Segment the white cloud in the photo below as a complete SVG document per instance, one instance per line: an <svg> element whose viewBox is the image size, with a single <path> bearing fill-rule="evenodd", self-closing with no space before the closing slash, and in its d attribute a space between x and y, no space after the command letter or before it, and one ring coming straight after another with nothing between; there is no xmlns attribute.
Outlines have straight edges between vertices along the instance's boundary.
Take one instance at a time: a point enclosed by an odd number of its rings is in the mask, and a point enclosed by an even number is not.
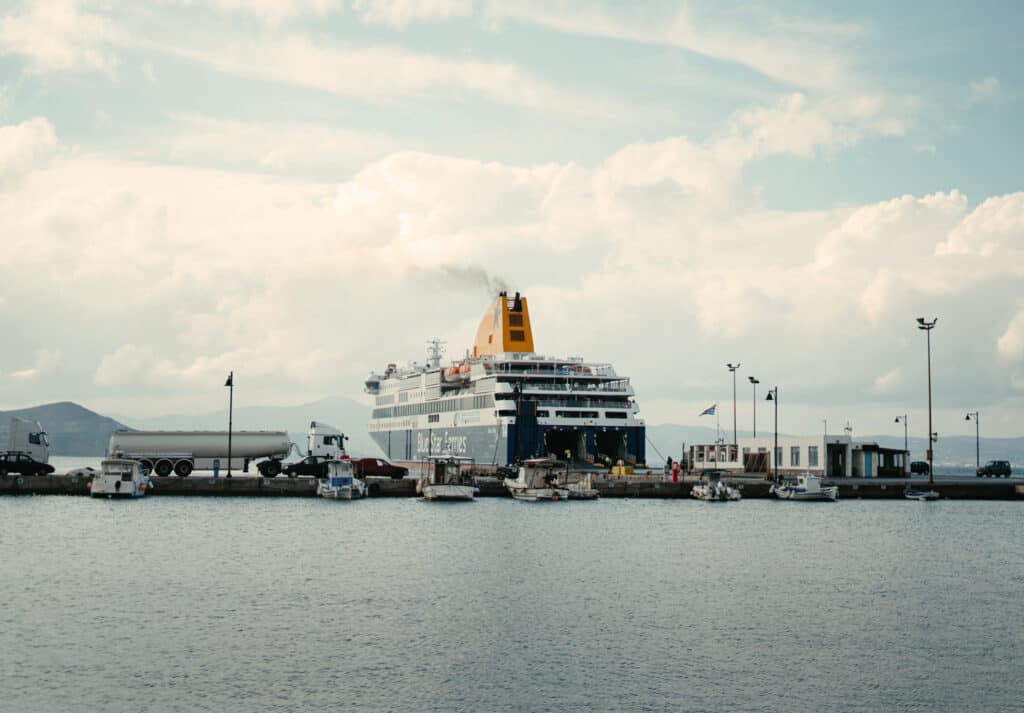
<svg viewBox="0 0 1024 713"><path fill-rule="evenodd" d="M330 166L340 173L347 166L381 157L398 149L400 145L396 139L377 133L348 130L325 125L298 123L261 123L194 115L173 116L174 123L162 142L151 142L161 154L208 164L212 161L224 161L251 165L270 170L280 171L297 166L321 165Z"/></svg>
<svg viewBox="0 0 1024 713"><path fill-rule="evenodd" d="M995 98L998 93L1000 88L1000 84L998 79L994 77L988 77L983 79L971 82L969 86L970 98L971 103L987 101Z"/></svg>
<svg viewBox="0 0 1024 713"><path fill-rule="evenodd" d="M200 44L176 44L150 43L153 48L208 65L226 74L310 88L372 102L385 103L404 98L426 99L438 94L453 98L476 96L497 104L521 107L543 113L576 117L607 117L614 112L604 104L557 89L531 76L513 64L475 60L453 60L392 47L350 47L328 44L300 34L291 34L253 40L220 36Z"/></svg>
<svg viewBox="0 0 1024 713"><path fill-rule="evenodd" d="M0 126L0 191L10 187L49 156L58 144L53 126L47 119L38 117L16 125Z"/></svg>
<svg viewBox="0 0 1024 713"><path fill-rule="evenodd" d="M997 354L1004 362L1015 363L1024 362L1024 307L1021 307L1010 321L1004 332L997 341Z"/></svg>
<svg viewBox="0 0 1024 713"><path fill-rule="evenodd" d="M154 83L157 81L155 70L152 64L147 62L143 64L141 70L143 74L147 81Z"/></svg>
<svg viewBox="0 0 1024 713"><path fill-rule="evenodd" d="M902 388L904 380L901 368L894 368L878 376L875 380L871 390L875 394L883 395L893 393L899 388Z"/></svg>
<svg viewBox="0 0 1024 713"><path fill-rule="evenodd" d="M0 19L0 55L19 55L25 57L32 72L43 73L67 70L76 71L111 71L118 63L117 56L105 46L114 34L114 27L102 16L80 11L77 0L38 0L28 3L26 11L19 15L6 15Z"/></svg>
<svg viewBox="0 0 1024 713"><path fill-rule="evenodd" d="M11 379L21 381L27 381L52 372L60 366L63 360L62 352L58 349L36 349L34 357L33 364L31 367L15 371L10 374Z"/></svg>
<svg viewBox="0 0 1024 713"><path fill-rule="evenodd" d="M744 165L757 150L740 151L716 138L704 144L677 137L624 146L593 168L567 163L519 166L407 151L372 160L340 186L276 179L260 175L126 162L74 152L64 152L0 195L0 221L7 233L0 268L8 278L0 329L24 318L8 306L46 300L46 314L75 315L62 326L67 344L75 344L76 366L92 375L94 393L157 413L173 404L204 403L223 372L244 369L250 380L252 403L309 400L332 392L355 396L367 369L400 356L419 357L425 337L447 338L455 355L468 344L486 297L473 265L529 294L539 350L555 354L581 353L610 361L634 377L640 394L664 386L664 373L683 362L694 383L671 384L681 392L706 389L705 369L742 351L763 380L848 391L851 399L894 398L918 385L903 381L906 336L917 313L942 315L945 363L960 364L980 338L1005 357L1019 354L1018 336L991 302L991 283L1014 295L1024 289L1024 261L984 259L972 252L976 241L1018 246L1024 204L1015 195L994 197L971 211L965 196L956 191L822 211L769 211L741 181ZM0 355L4 373L23 368L42 336ZM968 252L937 251L952 236L963 236ZM942 379L966 390L981 388L969 375ZM805 145L779 140L773 150L799 152ZM745 142L756 125L743 125L730 140ZM659 345L638 355L635 345L650 339ZM466 289L479 290L479 306L467 297Z"/></svg>
<svg viewBox="0 0 1024 713"><path fill-rule="evenodd" d="M343 8L343 0L159 0L162 4L191 7L206 7L222 13L251 15L269 26L274 27L294 18L307 16L324 17L332 13L340 13Z"/></svg>
<svg viewBox="0 0 1024 713"><path fill-rule="evenodd" d="M938 255L972 256L982 261L998 260L1008 268L1015 267L1019 270L1024 270L1024 191L987 199L973 211L971 215L946 236L945 240L935 247Z"/></svg>
<svg viewBox="0 0 1024 713"><path fill-rule="evenodd" d="M683 49L718 60L738 64L789 86L820 90L841 90L852 83L851 70L841 44L866 33L865 29L856 25L831 23L795 18L775 18L766 24L760 11L749 7L744 11L752 16L731 25L716 22L700 16L688 5L679 6L671 16L657 15L644 8L614 9L573 2L556 4L520 1L515 3L495 2L488 4L487 12L492 21L511 20L529 23L561 32L661 45ZM754 26L759 29L754 33L745 28Z"/></svg>
<svg viewBox="0 0 1024 713"><path fill-rule="evenodd" d="M368 24L379 24L397 28L402 28L417 22L446 20L468 16L472 13L475 4L474 0L353 0L351 8Z"/></svg>

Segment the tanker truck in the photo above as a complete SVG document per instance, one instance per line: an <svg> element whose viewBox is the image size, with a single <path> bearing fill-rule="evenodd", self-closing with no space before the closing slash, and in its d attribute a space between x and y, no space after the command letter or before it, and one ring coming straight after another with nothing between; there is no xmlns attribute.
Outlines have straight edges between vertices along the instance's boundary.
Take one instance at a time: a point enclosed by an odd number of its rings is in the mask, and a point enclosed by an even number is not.
<svg viewBox="0 0 1024 713"><path fill-rule="evenodd" d="M159 476L169 476L172 472L185 478L195 469L208 470L213 468L214 460L219 460L222 468L228 468L228 431L136 431L121 430L112 432L107 449L107 458L124 457L140 461L144 467ZM282 462L295 446L286 431L231 431L231 467L247 473L249 464L257 460L256 466L261 476L274 477L282 472ZM348 438L337 429L323 422L313 421L309 426L307 455L327 459L345 457L344 441Z"/></svg>
<svg viewBox="0 0 1024 713"><path fill-rule="evenodd" d="M292 449L292 442L287 431L232 431L231 436L231 461L228 463L229 443L229 431L132 431L121 430L112 432L107 449L107 458L128 458L140 461L144 468L160 476L167 476L173 473L186 478L194 469L211 470L218 459L222 468L233 468L248 472L249 463L260 460L256 468L264 476L273 477L281 472L283 460Z"/></svg>

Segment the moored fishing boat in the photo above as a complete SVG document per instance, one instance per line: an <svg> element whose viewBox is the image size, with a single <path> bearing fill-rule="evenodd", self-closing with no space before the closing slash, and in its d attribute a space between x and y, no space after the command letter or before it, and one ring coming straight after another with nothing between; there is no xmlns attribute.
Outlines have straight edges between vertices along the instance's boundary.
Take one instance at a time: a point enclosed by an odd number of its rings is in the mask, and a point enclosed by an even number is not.
<svg viewBox="0 0 1024 713"><path fill-rule="evenodd" d="M351 500L365 497L367 490L366 483L355 476L353 463L349 459L329 460L325 465L326 469L324 476L318 479L317 490L317 495L324 498L330 499Z"/></svg>
<svg viewBox="0 0 1024 713"><path fill-rule="evenodd" d="M428 465L428 473L420 478L417 484L417 491L426 501L474 501L477 488L470 472L472 459L446 455L444 456L433 456L427 459Z"/></svg>
<svg viewBox="0 0 1024 713"><path fill-rule="evenodd" d="M571 495L569 488L558 486L558 475L555 471L558 464L556 460L544 458L537 458L524 460L518 470L516 479L505 479L505 486L514 499L528 502L549 501L564 501L570 499Z"/></svg>
<svg viewBox="0 0 1024 713"><path fill-rule="evenodd" d="M711 472L703 475L701 481L693 486L691 490L691 497L707 502L720 502L737 501L741 499L741 493L738 489L729 485L721 480L721 473Z"/></svg>
<svg viewBox="0 0 1024 713"><path fill-rule="evenodd" d="M796 480L788 480L781 483L773 483L769 490L769 494L781 499L808 501L836 501L838 496L838 486L822 486L820 477L807 474L797 475Z"/></svg>
<svg viewBox="0 0 1024 713"><path fill-rule="evenodd" d="M913 488L909 485L903 491L904 498L914 500L925 502L938 500L941 496L938 492L932 489L926 491Z"/></svg>
<svg viewBox="0 0 1024 713"><path fill-rule="evenodd" d="M112 458L102 460L100 469L88 485L91 497L126 498L140 497L145 495L150 486L150 480L139 460Z"/></svg>

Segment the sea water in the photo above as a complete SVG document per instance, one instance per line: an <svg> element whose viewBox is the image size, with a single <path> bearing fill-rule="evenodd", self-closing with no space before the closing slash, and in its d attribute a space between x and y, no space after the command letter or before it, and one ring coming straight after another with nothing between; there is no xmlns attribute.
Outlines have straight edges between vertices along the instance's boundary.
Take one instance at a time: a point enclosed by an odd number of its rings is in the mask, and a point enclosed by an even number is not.
<svg viewBox="0 0 1024 713"><path fill-rule="evenodd" d="M713 505L692 501L624 500L531 504L502 499L446 504L407 499L370 499L348 503L298 499L148 497L127 502L65 496L0 497L0 710L7 711L952 711L1020 711L1024 695L1024 526L1024 504L1013 502L842 501L836 504L757 501Z"/></svg>

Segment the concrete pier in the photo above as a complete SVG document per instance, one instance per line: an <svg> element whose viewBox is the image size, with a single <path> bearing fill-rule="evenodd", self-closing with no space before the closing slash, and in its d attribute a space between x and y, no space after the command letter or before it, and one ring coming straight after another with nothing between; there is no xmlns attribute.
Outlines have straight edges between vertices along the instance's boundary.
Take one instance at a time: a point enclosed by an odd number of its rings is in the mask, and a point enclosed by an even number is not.
<svg viewBox="0 0 1024 713"><path fill-rule="evenodd" d="M236 476L231 478L194 475L187 477L153 477L149 496L182 496L315 497L316 479L304 478ZM646 498L669 499L689 498L692 486L700 480L689 475L676 482L659 475L593 477L592 484L604 498ZM938 479L933 487L944 497L953 500L1024 500L1024 486L1019 479L975 479L966 477L958 479ZM74 475L58 474L35 476L9 474L0 479L0 495L89 495L88 478ZM902 499L902 492L908 481L901 479L876 479L837 478L825 480L825 484L839 486L839 500L874 499ZM412 478L397 479L370 476L366 480L370 497L416 497L416 480ZM757 475L722 478L740 489L745 499L767 498L770 482ZM493 476L483 476L478 479L481 497L509 497L502 480ZM914 488L925 489L929 487L926 479L915 479L909 482Z"/></svg>

